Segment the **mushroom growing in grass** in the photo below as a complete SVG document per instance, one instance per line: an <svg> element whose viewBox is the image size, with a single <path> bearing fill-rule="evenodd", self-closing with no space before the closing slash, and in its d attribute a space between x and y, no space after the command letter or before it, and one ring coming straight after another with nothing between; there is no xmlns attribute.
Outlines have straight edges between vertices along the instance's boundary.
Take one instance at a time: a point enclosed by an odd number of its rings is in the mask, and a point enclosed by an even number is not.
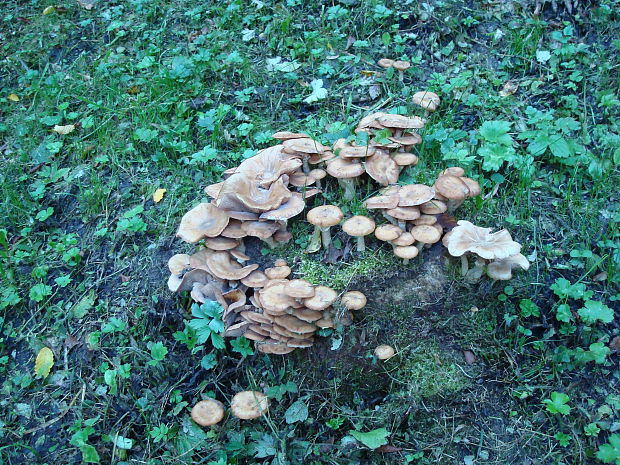
<svg viewBox="0 0 620 465"><path fill-rule="evenodd" d="M255 419L266 413L269 407L269 400L263 393L255 391L243 391L236 394L231 401L231 411L234 416L241 419Z"/></svg>
<svg viewBox="0 0 620 465"><path fill-rule="evenodd" d="M425 110L425 115L429 115L429 112L434 112L439 106L441 102L439 96L435 93L428 91L422 91L414 93L412 100L413 103L421 107Z"/></svg>
<svg viewBox="0 0 620 465"><path fill-rule="evenodd" d="M395 349L388 345L383 344L378 346L377 346L374 351L374 355L380 360L387 360L391 358L395 355Z"/></svg>
<svg viewBox="0 0 620 465"><path fill-rule="evenodd" d="M404 71L405 71L411 67L411 63L407 61L397 60L392 65L392 67L398 71L399 75L399 80L402 82L404 79Z"/></svg>
<svg viewBox="0 0 620 465"><path fill-rule="evenodd" d="M393 250L394 254L398 257L403 259L403 264L406 265L408 264L410 260L418 256L420 250L416 246L412 245L407 246L395 246Z"/></svg>
<svg viewBox="0 0 620 465"><path fill-rule="evenodd" d="M328 163L326 170L331 176L337 178L339 185L344 191L344 200L350 201L355 198L355 178L361 176L365 171L364 165L354 159L348 159L340 157L332 160Z"/></svg>
<svg viewBox="0 0 620 465"><path fill-rule="evenodd" d="M222 403L214 399L206 399L195 404L191 411L191 417L199 426L211 426L218 423L223 419L225 411Z"/></svg>
<svg viewBox="0 0 620 465"><path fill-rule="evenodd" d="M323 248L328 249L331 243L331 239L330 228L340 223L344 216L340 208L334 205L326 205L313 208L308 212L307 217L308 222L315 226L315 230L318 229L321 233Z"/></svg>
<svg viewBox="0 0 620 465"><path fill-rule="evenodd" d="M528 259L520 253L489 263L486 270L488 276L494 280L510 280L512 277L512 272L513 268L519 267L523 270L527 271L530 266Z"/></svg>
<svg viewBox="0 0 620 465"><path fill-rule="evenodd" d="M346 220L342 226L344 232L351 236L356 237L357 241L357 251L362 253L365 249L365 242L364 237L375 231L375 223L371 218L360 215L356 215Z"/></svg>

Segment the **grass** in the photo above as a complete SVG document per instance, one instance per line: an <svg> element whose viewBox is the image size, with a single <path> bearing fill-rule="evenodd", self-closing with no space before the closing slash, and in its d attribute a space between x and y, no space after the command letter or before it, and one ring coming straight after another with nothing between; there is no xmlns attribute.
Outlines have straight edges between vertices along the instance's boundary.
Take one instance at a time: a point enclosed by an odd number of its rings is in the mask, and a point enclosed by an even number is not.
<svg viewBox="0 0 620 465"><path fill-rule="evenodd" d="M249 463L567 464L618 463L611 445L619 433L620 399L617 339L620 262L618 197L620 152L618 50L620 4L613 0L567 8L544 1L537 17L534 2L341 2L332 4L287 2L98 1L94 2L6 1L0 19L0 212L4 220L0 229L0 463L206 463L219 465ZM429 183L449 164L462 166L483 185L483 195L462 205L458 217L497 229L507 227L532 261L532 267L509 282L464 283L437 247L407 267L395 261L387 249L373 246L363 256L336 254L329 264L301 252L312 229L301 220L290 222L296 243L259 255L262 264L285 256L298 276L339 289L362 289L370 301L352 326L325 336L313 349L278 358L194 345L184 324L190 318L188 298L168 292L166 262L171 255L192 250L173 237L182 214L201 200L204 186L220 179L223 171L274 142L269 135L278 130L302 131L328 144L372 110L424 116L410 101L415 90L435 91L443 98L440 110L428 116L418 166L405 170L404 181ZM188 408L207 395L227 403L235 392L250 388L266 391L273 400L269 418L242 423L230 417L217 427L202 430L189 419ZM386 428L388 445L374 451L354 440L349 431L367 432ZM403 81L375 65L384 56L412 61ZM35 357L44 346L54 351L55 363L46 379L34 375ZM368 182L358 186L359 199L342 207L347 215L362 213L361 201L377 189ZM372 358L373 347L383 342L397 347L397 356L383 365ZM567 414L547 408L553 392L569 395ZM287 421L287 412L299 401L308 407L308 417ZM325 99L306 101L319 79L327 92ZM341 192L331 185L323 196L326 202L340 202ZM514 95L497 94L509 80L519 85ZM168 190L160 203L151 198L157 187ZM54 133L54 126L75 125L69 134ZM346 251L348 238L336 232L336 244ZM614 317L609 323L599 319L607 307ZM462 357L466 349L476 356L471 365ZM205 370L204 360L213 354L215 365Z"/></svg>

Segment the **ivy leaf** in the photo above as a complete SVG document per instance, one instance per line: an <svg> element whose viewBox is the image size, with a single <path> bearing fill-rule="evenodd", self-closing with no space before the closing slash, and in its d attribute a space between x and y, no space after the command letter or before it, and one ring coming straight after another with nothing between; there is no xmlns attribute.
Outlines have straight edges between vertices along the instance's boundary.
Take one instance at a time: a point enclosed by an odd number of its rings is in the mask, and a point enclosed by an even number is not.
<svg viewBox="0 0 620 465"><path fill-rule="evenodd" d="M306 404L302 400L298 400L291 405L285 412L285 419L287 424L292 424L298 422L305 421L308 417L308 408Z"/></svg>
<svg viewBox="0 0 620 465"><path fill-rule="evenodd" d="M38 353L35 362L35 368L34 366L35 375L44 379L49 375L50 371L54 364L54 355L50 348L44 347Z"/></svg>
<svg viewBox="0 0 620 465"><path fill-rule="evenodd" d="M609 307L598 301L589 300L584 303L584 307L578 310L578 313L584 323L588 325L594 324L598 321L600 321L607 324L612 322L614 318L614 311Z"/></svg>
<svg viewBox="0 0 620 465"><path fill-rule="evenodd" d="M348 433L367 447L371 449L375 449L383 445L387 444L387 438L391 433L384 428L380 428L367 432L361 432L354 430L350 430Z"/></svg>
<svg viewBox="0 0 620 465"><path fill-rule="evenodd" d="M569 400L569 396L563 393L553 391L551 394L550 399L546 399L542 401L546 406L547 410L551 413L555 414L559 413L563 415L567 415L571 412L571 407L567 404Z"/></svg>

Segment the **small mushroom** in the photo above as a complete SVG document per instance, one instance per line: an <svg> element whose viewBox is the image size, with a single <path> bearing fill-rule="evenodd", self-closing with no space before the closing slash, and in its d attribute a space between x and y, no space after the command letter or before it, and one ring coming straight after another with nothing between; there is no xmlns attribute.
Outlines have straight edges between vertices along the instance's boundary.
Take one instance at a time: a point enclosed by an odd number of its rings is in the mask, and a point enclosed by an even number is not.
<svg viewBox="0 0 620 465"><path fill-rule="evenodd" d="M439 96L435 93L428 91L422 91L414 93L412 100L413 103L420 106L427 112L434 112L438 108L440 104L440 100Z"/></svg>
<svg viewBox="0 0 620 465"><path fill-rule="evenodd" d="M395 349L388 345L383 344L378 346L377 346L374 351L374 355L380 360L387 360L394 356L395 354Z"/></svg>
<svg viewBox="0 0 620 465"><path fill-rule="evenodd" d="M241 419L255 419L266 413L269 407L269 400L263 393L255 391L243 391L236 394L231 401L231 411L234 416Z"/></svg>
<svg viewBox="0 0 620 465"><path fill-rule="evenodd" d="M330 228L340 223L344 216L340 208L334 205L326 205L313 208L307 214L307 218L308 222L315 226L315 229L319 229L321 233L323 248L327 250L331 243L331 239Z"/></svg>
<svg viewBox="0 0 620 465"><path fill-rule="evenodd" d="M405 71L411 67L411 63L407 61L397 60L392 65L392 67L398 71L399 75L399 80L402 82L404 79L404 71Z"/></svg>
<svg viewBox="0 0 620 465"><path fill-rule="evenodd" d="M349 291L344 294L341 299L341 303L347 310L352 311L359 310L365 307L367 300L366 296L362 292L358 291Z"/></svg>
<svg viewBox="0 0 620 465"><path fill-rule="evenodd" d="M387 69L391 68L395 62L396 61L388 58L382 58L376 63L381 67Z"/></svg>
<svg viewBox="0 0 620 465"><path fill-rule="evenodd" d="M375 229L375 223L371 218L360 215L356 215L346 220L342 226L343 231L350 236L356 237L357 241L357 251L362 253L365 249L365 244L364 237L372 233Z"/></svg>
<svg viewBox="0 0 620 465"><path fill-rule="evenodd" d="M355 159L350 159L339 157L330 161L326 169L331 176L337 178L339 185L344 189L344 200L353 200L355 196L355 188L354 179L365 173L365 169L363 165Z"/></svg>
<svg viewBox="0 0 620 465"><path fill-rule="evenodd" d="M408 264L410 260L418 256L420 250L416 246L412 245L407 246L397 246L393 248L394 255L398 257L403 259L403 264L406 265Z"/></svg>
<svg viewBox="0 0 620 465"><path fill-rule="evenodd" d="M214 399L209 399L200 401L194 405L191 411L191 417L199 426L211 426L218 423L223 419L225 411L222 403Z"/></svg>

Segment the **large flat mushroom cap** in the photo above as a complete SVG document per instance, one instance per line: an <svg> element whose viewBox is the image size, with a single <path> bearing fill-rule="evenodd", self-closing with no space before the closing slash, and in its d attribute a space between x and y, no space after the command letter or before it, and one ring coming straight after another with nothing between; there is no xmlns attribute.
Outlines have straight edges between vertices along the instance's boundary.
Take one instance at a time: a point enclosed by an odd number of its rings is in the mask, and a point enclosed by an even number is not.
<svg viewBox="0 0 620 465"><path fill-rule="evenodd" d="M247 221L242 223L241 228L248 236L257 237L261 239L266 239L272 236L279 229L279 225L277 223L270 221Z"/></svg>
<svg viewBox="0 0 620 465"><path fill-rule="evenodd" d="M249 274L245 277L241 279L241 283L249 287L256 288L261 288L267 283L268 279L266 275L262 271L258 270L254 270Z"/></svg>
<svg viewBox="0 0 620 465"><path fill-rule="evenodd" d="M392 241L396 239L401 235L403 231L397 226L392 224L384 224L380 225L375 229L374 234L377 239L383 241Z"/></svg>
<svg viewBox="0 0 620 465"><path fill-rule="evenodd" d="M421 242L427 244L432 244L438 242L441 238L441 233L432 225L419 225L413 227L410 232L412 234L416 241Z"/></svg>
<svg viewBox="0 0 620 465"><path fill-rule="evenodd" d="M243 391L236 394L231 401L231 411L234 416L241 419L252 419L257 418L264 414L269 409L269 400L263 393L255 391Z"/></svg>
<svg viewBox="0 0 620 465"><path fill-rule="evenodd" d="M307 154L319 154L323 152L329 148L324 146L320 143L310 138L298 138L296 139L288 139L283 141L283 145L285 150L289 152L299 152Z"/></svg>
<svg viewBox="0 0 620 465"><path fill-rule="evenodd" d="M400 115L392 114L388 114L383 116L378 117L377 120L381 125L387 128L402 129L419 129L424 127L425 123L423 119L416 116L408 117Z"/></svg>
<svg viewBox="0 0 620 465"><path fill-rule="evenodd" d="M339 157L332 160L328 163L326 170L330 175L336 178L343 179L355 178L361 175L365 172L364 166L357 161Z"/></svg>
<svg viewBox="0 0 620 465"><path fill-rule="evenodd" d="M365 307L367 300L366 296L362 292L358 291L349 291L344 294L341 299L341 304L349 310L359 310Z"/></svg>
<svg viewBox="0 0 620 465"><path fill-rule="evenodd" d="M231 257L231 255L226 251L216 251L207 258L207 264L212 273L219 278L229 280L239 280L249 275L250 273L258 268L257 264L248 265L243 267Z"/></svg>
<svg viewBox="0 0 620 465"><path fill-rule="evenodd" d="M195 422L201 426L210 426L218 423L223 419L225 411L222 403L214 399L206 399L195 404L191 411L191 417Z"/></svg>
<svg viewBox="0 0 620 465"><path fill-rule="evenodd" d="M406 152L397 152L391 155L392 159L396 162L397 165L402 167L416 165L419 160L418 156L412 153Z"/></svg>
<svg viewBox="0 0 620 465"><path fill-rule="evenodd" d="M266 188L279 179L283 175L293 173L302 165L302 161L297 157L292 156L283 152L283 145L277 145L260 150L253 156L245 160L236 168L235 172L246 178L249 182ZM230 181L226 180L227 184Z"/></svg>
<svg viewBox="0 0 620 465"><path fill-rule="evenodd" d="M211 238L205 238L205 246L209 249L217 251L230 250L236 248L240 243L239 241L231 238L227 238L222 236Z"/></svg>
<svg viewBox="0 0 620 465"><path fill-rule="evenodd" d="M291 297L298 299L303 298L309 298L314 296L315 294L314 286L309 282L303 279L293 279L286 284L284 288L284 292Z"/></svg>
<svg viewBox="0 0 620 465"><path fill-rule="evenodd" d="M312 298L304 299L304 305L308 308L312 310L322 310L330 306L337 298L337 293L332 289L326 286L319 285L315 287L315 294Z"/></svg>
<svg viewBox="0 0 620 465"><path fill-rule="evenodd" d="M295 303L295 299L286 294L285 287L288 283L288 280L284 279L270 280L258 293L260 301L264 310L267 312L271 312L274 314L279 314L284 312Z"/></svg>
<svg viewBox="0 0 620 465"><path fill-rule="evenodd" d="M429 186L422 184L403 185L399 191L399 201L398 206L402 207L413 206L417 206L429 201L432 200L435 194L435 189Z"/></svg>
<svg viewBox="0 0 620 465"><path fill-rule="evenodd" d="M195 243L206 237L216 237L222 232L229 222L229 216L225 211L220 209L211 203L201 203L188 211L182 218L177 234L182 240L191 243Z"/></svg>
<svg viewBox="0 0 620 465"><path fill-rule="evenodd" d="M449 239L446 241L449 253L453 256L460 256L467 252L473 252L482 258L490 260L503 259L520 253L521 245L512 240L510 233L504 229L491 234L491 228L485 228L476 226L468 221L460 220L455 228L452 229Z"/></svg>
<svg viewBox="0 0 620 465"><path fill-rule="evenodd" d="M222 230L221 235L227 238L238 239L242 238L247 237L247 233L242 229L242 221L238 220L230 220L228 225Z"/></svg>
<svg viewBox="0 0 620 465"><path fill-rule="evenodd" d="M382 150L378 150L370 157L366 158L365 165L365 169L369 176L380 184L384 186L397 183L400 173L400 166L390 157L388 153Z"/></svg>
<svg viewBox="0 0 620 465"><path fill-rule="evenodd" d="M375 147L371 146L347 146L340 149L339 156L343 158L364 158L373 155L376 151Z"/></svg>
<svg viewBox="0 0 620 465"><path fill-rule="evenodd" d="M435 93L428 91L422 91L414 93L412 100L413 103L420 106L426 110L431 111L435 111L440 104L440 100L439 96Z"/></svg>
<svg viewBox="0 0 620 465"><path fill-rule="evenodd" d="M389 209L396 208L398 205L400 200L398 195L380 195L371 197L364 201L363 204L367 209Z"/></svg>
<svg viewBox="0 0 620 465"><path fill-rule="evenodd" d="M440 200L433 199L424 203L419 206L421 213L429 215L435 215L443 213L447 211L447 207L446 203Z"/></svg>
<svg viewBox="0 0 620 465"><path fill-rule="evenodd" d="M284 174L274 181L269 183L267 187L262 187L260 179L254 179L245 173L238 172L227 179L224 183L219 197L217 201L217 206L228 210L243 211L248 211L258 213L273 210L277 208L291 197L291 193L287 186L288 182L288 175Z"/></svg>
<svg viewBox="0 0 620 465"><path fill-rule="evenodd" d="M400 206L393 209L386 210L386 213L394 218L405 221L409 221L414 220L420 217L421 213L420 214L420 210L417 206L403 207Z"/></svg>
<svg viewBox="0 0 620 465"><path fill-rule="evenodd" d="M351 236L357 237L361 236L365 236L372 233L375 229L375 222L371 218L364 216L360 215L356 215L348 219L343 223L342 228L344 232Z"/></svg>
<svg viewBox="0 0 620 465"><path fill-rule="evenodd" d="M369 128L381 129L384 127L379 124L377 120L381 117L388 116L388 114L383 112L376 112L370 114L366 116L361 119L357 126L356 132L359 132L359 130L363 130Z"/></svg>
<svg viewBox="0 0 620 465"><path fill-rule="evenodd" d="M340 223L344 216L340 208L334 205L326 205L312 208L307 214L307 221L312 224L321 228L334 226Z"/></svg>

